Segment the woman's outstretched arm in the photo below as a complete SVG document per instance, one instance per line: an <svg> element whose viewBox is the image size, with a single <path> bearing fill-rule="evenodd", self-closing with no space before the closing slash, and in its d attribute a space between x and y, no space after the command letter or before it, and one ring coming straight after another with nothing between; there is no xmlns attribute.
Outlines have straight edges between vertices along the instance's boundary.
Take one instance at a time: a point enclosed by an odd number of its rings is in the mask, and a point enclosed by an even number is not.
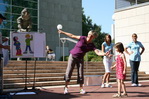
<svg viewBox="0 0 149 99"><path fill-rule="evenodd" d="M71 38L76 39L78 39L79 41L80 37L80 36L73 35L72 33L65 32L61 30L58 30L58 33L66 35Z"/></svg>

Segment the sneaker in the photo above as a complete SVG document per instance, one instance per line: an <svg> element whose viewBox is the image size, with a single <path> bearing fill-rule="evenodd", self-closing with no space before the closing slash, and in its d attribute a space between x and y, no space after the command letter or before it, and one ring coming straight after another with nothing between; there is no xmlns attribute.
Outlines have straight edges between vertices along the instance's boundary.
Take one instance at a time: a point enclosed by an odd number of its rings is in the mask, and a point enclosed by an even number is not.
<svg viewBox="0 0 149 99"><path fill-rule="evenodd" d="M26 50L24 53L23 51L23 54L27 54Z"/></svg>
<svg viewBox="0 0 149 99"><path fill-rule="evenodd" d="M131 84L131 86L135 87L139 85L136 84L135 83Z"/></svg>
<svg viewBox="0 0 149 99"><path fill-rule="evenodd" d="M126 93L124 93L120 96L123 97L128 97L128 94Z"/></svg>
<svg viewBox="0 0 149 99"><path fill-rule="evenodd" d="M109 84L106 84L105 87L113 87Z"/></svg>
<svg viewBox="0 0 149 99"><path fill-rule="evenodd" d="M80 92L80 94L86 94L85 90L81 89Z"/></svg>
<svg viewBox="0 0 149 99"><path fill-rule="evenodd" d="M138 87L142 86L142 84L137 84Z"/></svg>
<svg viewBox="0 0 149 99"><path fill-rule="evenodd" d="M121 95L117 93L118 94L115 94L111 97L116 98L120 98L121 96Z"/></svg>
<svg viewBox="0 0 149 99"><path fill-rule="evenodd" d="M68 88L64 87L64 94L69 94Z"/></svg>
<svg viewBox="0 0 149 99"><path fill-rule="evenodd" d="M31 54L35 53L31 51L30 51Z"/></svg>
<svg viewBox="0 0 149 99"><path fill-rule="evenodd" d="M101 88L104 88L105 86L105 84L103 84L102 83Z"/></svg>

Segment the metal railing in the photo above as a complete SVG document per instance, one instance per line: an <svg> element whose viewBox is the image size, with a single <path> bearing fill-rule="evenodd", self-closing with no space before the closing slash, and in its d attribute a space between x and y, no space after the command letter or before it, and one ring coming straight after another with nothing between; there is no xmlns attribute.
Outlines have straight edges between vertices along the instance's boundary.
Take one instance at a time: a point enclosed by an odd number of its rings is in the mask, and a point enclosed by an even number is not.
<svg viewBox="0 0 149 99"><path fill-rule="evenodd" d="M71 41L69 42L77 43L77 41L70 38L67 38L63 37L65 38L60 38L61 43L62 41L63 47L63 62L64 60L65 53L64 52L65 48L64 50L64 45L66 42L66 40Z"/></svg>

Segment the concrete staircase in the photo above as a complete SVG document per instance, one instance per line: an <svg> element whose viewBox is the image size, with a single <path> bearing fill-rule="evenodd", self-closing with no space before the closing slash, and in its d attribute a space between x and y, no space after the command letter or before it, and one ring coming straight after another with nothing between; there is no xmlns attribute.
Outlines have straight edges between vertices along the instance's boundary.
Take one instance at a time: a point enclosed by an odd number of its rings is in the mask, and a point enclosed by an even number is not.
<svg viewBox="0 0 149 99"><path fill-rule="evenodd" d="M65 84L64 79L64 75L66 70L67 62L57 61L36 61L36 69L35 82L36 80L35 86L37 87L54 86L64 85ZM26 87L25 86L26 65L26 61L9 61L9 62L8 66L4 67L4 91L9 90L14 90L22 88ZM87 75L103 75L104 73L104 67L102 62L88 62L88 65L85 64L84 74ZM33 85L34 77L34 73L35 61L27 61L27 87L32 87ZM149 74L145 74L145 72L139 72L139 80L149 80ZM76 84L77 74L76 68L75 67L73 74L70 84ZM113 70L111 74L110 82L115 82L116 80L115 71ZM128 67L126 80L129 81L130 81L130 68Z"/></svg>

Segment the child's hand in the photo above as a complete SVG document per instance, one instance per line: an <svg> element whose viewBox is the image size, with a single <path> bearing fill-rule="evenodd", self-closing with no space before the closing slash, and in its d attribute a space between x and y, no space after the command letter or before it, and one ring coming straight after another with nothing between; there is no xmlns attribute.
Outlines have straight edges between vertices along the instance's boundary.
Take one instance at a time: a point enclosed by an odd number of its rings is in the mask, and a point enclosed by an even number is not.
<svg viewBox="0 0 149 99"><path fill-rule="evenodd" d="M111 54L109 54L108 57L110 58L114 55Z"/></svg>
<svg viewBox="0 0 149 99"><path fill-rule="evenodd" d="M108 50L105 54L105 56L109 56L110 52Z"/></svg>
<svg viewBox="0 0 149 99"><path fill-rule="evenodd" d="M123 74L126 74L126 71L124 69Z"/></svg>
<svg viewBox="0 0 149 99"><path fill-rule="evenodd" d="M115 67L116 66L112 66L111 69L113 70Z"/></svg>

